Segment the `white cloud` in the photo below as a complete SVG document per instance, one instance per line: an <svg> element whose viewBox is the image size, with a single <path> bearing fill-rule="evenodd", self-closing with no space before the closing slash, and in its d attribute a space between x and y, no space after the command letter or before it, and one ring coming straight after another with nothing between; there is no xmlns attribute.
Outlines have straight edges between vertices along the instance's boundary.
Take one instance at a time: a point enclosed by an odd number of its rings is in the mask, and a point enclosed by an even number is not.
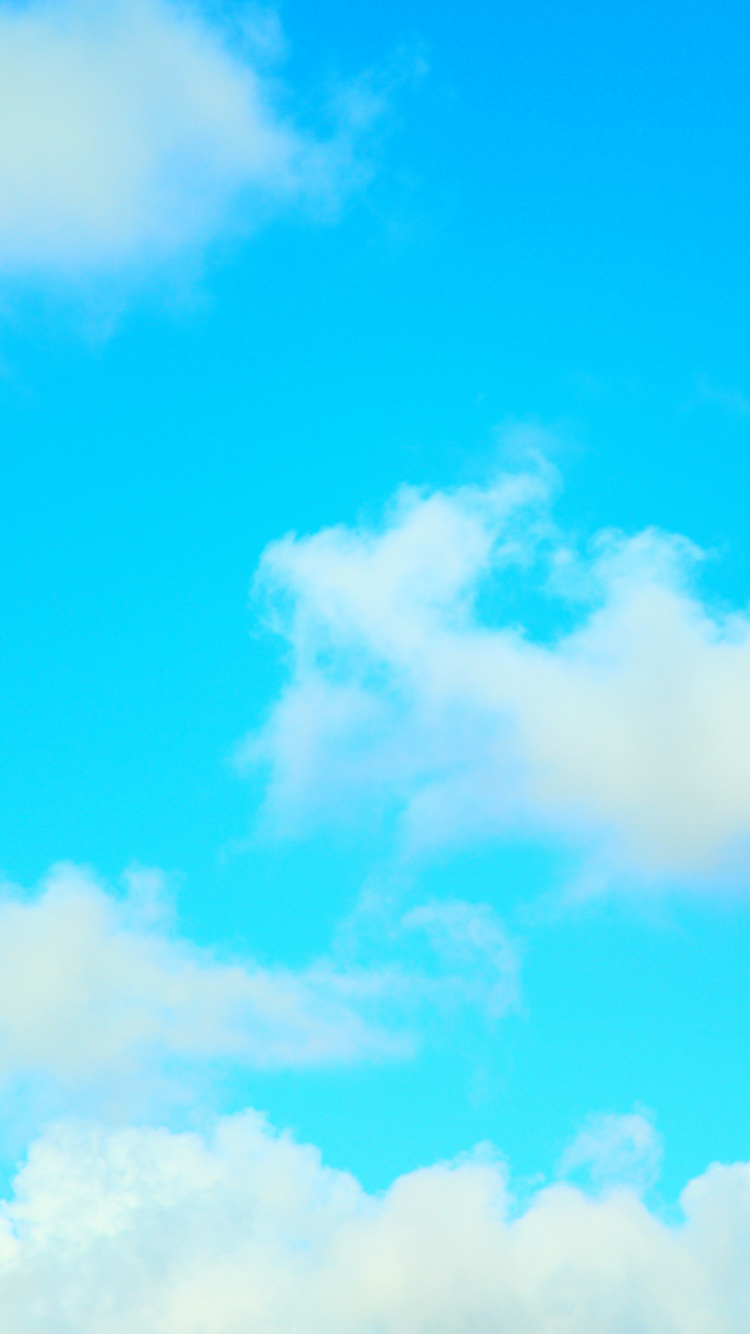
<svg viewBox="0 0 750 1334"><path fill-rule="evenodd" d="M239 759L269 766L266 815L282 828L374 809L401 809L403 836L411 846L428 846L454 838L540 829L599 851L647 877L703 875L739 856L750 834L750 620L744 613L716 616L690 589L690 575L700 552L682 537L649 530L630 538L601 532L582 556L553 528L547 511L552 480L545 471L501 478L491 486L427 493L405 488L394 501L381 527L331 528L308 537L288 536L266 548L257 577L275 628L292 646L292 677L260 736L250 738ZM552 615L563 612L569 627L545 639L524 630L517 618L540 596Z"/></svg>
<svg viewBox="0 0 750 1334"><path fill-rule="evenodd" d="M249 1113L220 1123L213 1138L140 1128L107 1131L94 1125L60 1125L37 1140L16 1182L14 1198L4 1207L0 1240L0 1312L4 1334L133 1334L343 1334L466 1334L467 1330L547 1334L745 1334L750 1316L750 1164L713 1168L690 1184L682 1196L685 1223L667 1224L624 1188L596 1200L565 1184L540 1190L520 1217L501 1167L485 1152L400 1177L382 1197L369 1197L352 1177L323 1167L317 1151L273 1134L259 1116Z"/></svg>
<svg viewBox="0 0 750 1334"><path fill-rule="evenodd" d="M309 1066L402 1055L413 1049L419 1008L472 1005L492 1013L507 1009L514 995L515 958L491 910L461 905L413 911L374 961L363 967L353 956L317 960L305 969L265 968L248 961L227 963L169 931L164 921L162 886L157 872L132 873L129 895L117 898L76 867L57 867L36 897L26 898L8 886L0 904L0 1082L39 1078L67 1092L99 1085L122 1100L148 1096L155 1081L208 1063L225 1062L253 1067ZM413 938L419 934L426 940L428 967L414 964Z"/></svg>
<svg viewBox="0 0 750 1334"><path fill-rule="evenodd" d="M271 14L249 26L245 52L193 5L163 0L37 0L21 5L2 0L0 7L0 274L73 276L136 268L171 258L227 230L251 226L282 205L305 200L330 208L361 176L364 167L355 150L363 127L343 113L327 141L302 131L278 107L273 84L258 69L281 40Z"/></svg>

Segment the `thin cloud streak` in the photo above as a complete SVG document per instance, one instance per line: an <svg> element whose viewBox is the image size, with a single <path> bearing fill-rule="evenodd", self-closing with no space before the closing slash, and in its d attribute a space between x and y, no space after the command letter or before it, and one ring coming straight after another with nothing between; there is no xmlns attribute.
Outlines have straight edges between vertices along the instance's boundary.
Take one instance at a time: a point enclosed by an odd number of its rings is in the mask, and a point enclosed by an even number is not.
<svg viewBox="0 0 750 1334"><path fill-rule="evenodd" d="M179 1078L180 1096L216 1066L264 1069L325 1066L404 1057L413 1051L431 1012L469 1005L493 1017L507 1010L516 995L516 957L491 909L466 904L424 905L394 924L390 936L365 966L356 957L357 938L350 937L348 953L315 960L307 968L262 967L250 960L226 962L167 928L158 873L133 873L129 895L116 897L78 867L60 866L31 899L9 886L0 902L0 1080L7 1088L31 1078L58 1089L64 1105L82 1089L132 1102L167 1093L166 1079Z"/></svg>

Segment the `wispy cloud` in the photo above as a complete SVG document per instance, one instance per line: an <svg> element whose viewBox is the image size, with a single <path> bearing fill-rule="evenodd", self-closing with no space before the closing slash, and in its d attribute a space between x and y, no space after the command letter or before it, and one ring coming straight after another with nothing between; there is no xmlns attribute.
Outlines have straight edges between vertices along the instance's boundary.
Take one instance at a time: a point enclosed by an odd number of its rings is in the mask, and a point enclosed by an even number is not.
<svg viewBox="0 0 750 1334"><path fill-rule="evenodd" d="M284 52L279 26L270 12L232 36L197 7L164 0L36 0L22 5L0 3L0 275L72 278L149 268L192 250L228 231L243 231L293 203L331 211L368 171L363 137L382 108L382 99L370 96L365 116L362 102L339 96L329 133L322 135L299 128L293 106L267 72L268 61Z"/></svg>
<svg viewBox="0 0 750 1334"><path fill-rule="evenodd" d="M741 390L721 388L709 381L707 377L703 376L699 379L698 390L701 400L716 403L729 411L744 417L750 416L750 400Z"/></svg>
<svg viewBox="0 0 750 1334"><path fill-rule="evenodd" d="M661 1140L651 1119L642 1112L633 1112L625 1115L601 1114L590 1117L573 1142L566 1148L559 1165L560 1176L584 1177L593 1187L606 1190L626 1186L642 1194L656 1183L661 1172L662 1149Z"/></svg>
<svg viewBox="0 0 750 1334"><path fill-rule="evenodd" d="M256 583L271 624L291 648L292 676L261 733L248 739L239 762L266 764L269 773L265 818L286 831L329 818L371 818L373 810L399 811L402 844L423 849L452 840L540 830L601 855L604 867L627 869L646 879L711 875L743 853L750 833L750 619L742 612L717 617L691 589L693 571L703 554L684 537L650 529L631 537L612 531L599 533L584 551L554 527L549 511L555 475L546 469L501 477L488 486L433 492L400 491L379 527L335 528L274 542L264 553ZM561 628L540 637L521 623L532 599L540 599Z"/></svg>
<svg viewBox="0 0 750 1334"><path fill-rule="evenodd" d="M492 1014L505 1011L515 995L516 957L492 911L464 904L424 906L391 925L389 936L364 964L357 957L357 938L350 936L347 952L316 960L302 970L259 966L251 960L225 961L176 934L164 919L159 873L133 873L128 894L117 897L76 867L64 866L54 870L39 892L31 898L8 886L0 905L0 1081L7 1089L20 1081L37 1080L70 1099L82 1088L126 1103L169 1093L164 1080L176 1079L183 1098L192 1072L225 1064L255 1068L308 1067L401 1056L412 1051L420 1032L419 1015L430 1009L470 1005Z"/></svg>
<svg viewBox="0 0 750 1334"><path fill-rule="evenodd" d="M0 1221L0 1312L6 1334L37 1328L61 1334L182 1334L187 1328L219 1334L291 1334L363 1334L374 1329L403 1334L429 1330L465 1334L467 1330L560 1331L571 1334L618 1334L638 1330L679 1334L745 1334L750 1301L747 1239L750 1222L750 1165L712 1168L683 1192L684 1223L670 1227L626 1188L596 1199L569 1185L541 1189L519 1217L505 1171L487 1150L400 1177L382 1197L368 1196L351 1176L324 1167L316 1150L273 1133L260 1116L250 1113L220 1122L212 1138L143 1128L108 1130L93 1125L59 1125L35 1142Z"/></svg>

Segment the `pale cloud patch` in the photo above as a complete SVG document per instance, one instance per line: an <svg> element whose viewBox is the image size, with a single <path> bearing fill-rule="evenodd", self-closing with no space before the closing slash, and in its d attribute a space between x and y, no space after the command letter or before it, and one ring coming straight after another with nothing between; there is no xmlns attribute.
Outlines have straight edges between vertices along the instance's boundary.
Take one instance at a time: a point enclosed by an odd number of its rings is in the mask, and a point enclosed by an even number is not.
<svg viewBox="0 0 750 1334"><path fill-rule="evenodd" d="M596 1188L607 1190L625 1185L643 1194L657 1182L661 1171L662 1151L661 1139L650 1118L641 1112L633 1112L625 1115L601 1114L591 1117L563 1154L559 1166L561 1176L583 1176Z"/></svg>
<svg viewBox="0 0 750 1334"><path fill-rule="evenodd" d="M341 95L327 135L301 129L267 66L284 52L279 22L271 10L248 9L243 44L209 19L199 6L161 0L34 0L24 4L0 3L0 273L11 277L39 275L65 279L144 269L170 261L228 232L241 233L292 204L330 213L368 173L364 136L383 106L373 94L369 119L352 115Z"/></svg>
<svg viewBox="0 0 750 1334"><path fill-rule="evenodd" d="M239 761L267 765L266 821L281 831L294 831L318 820L372 817L373 811L400 811L401 845L414 849L467 838L539 831L599 854L609 875L617 866L648 880L711 875L742 854L750 832L750 620L744 612L717 615L692 589L693 570L703 554L684 537L650 529L630 537L609 530L598 534L583 552L552 525L549 506L555 478L545 469L450 491L401 490L379 526L338 527L274 542L263 554L257 581L271 624L291 649L291 678L262 731L247 741ZM539 600L565 626L544 637L524 629L525 598Z"/></svg>
<svg viewBox="0 0 750 1334"><path fill-rule="evenodd" d="M37 1079L71 1097L79 1089L104 1090L109 1097L132 1102L161 1090L172 1076L190 1084L190 1073L222 1065L256 1068L311 1067L409 1055L432 1011L470 1005L492 1016L509 1007L515 994L516 959L491 910L455 904L450 910L425 908L395 926L385 947L363 964L356 956L356 939L347 953L314 960L307 968L263 967L248 959L228 961L176 934L159 872L132 872L127 895L118 897L75 866L57 867L36 895L30 897L7 885L0 906L0 1081L7 1086ZM425 947L416 959L414 937L420 937Z"/></svg>
<svg viewBox="0 0 750 1334"><path fill-rule="evenodd" d="M519 958L517 949L494 911L488 905L468 903L460 900L430 902L411 909L404 916L400 924L402 931L410 934L423 933L427 947L431 951L438 970L438 985L444 989L448 978L453 977L458 996L465 1003L470 1000L491 1019L501 1017L515 1003L519 995Z"/></svg>
<svg viewBox="0 0 750 1334"><path fill-rule="evenodd" d="M382 1196L370 1196L350 1175L324 1167L316 1150L275 1134L254 1112L220 1122L211 1137L146 1128L110 1129L88 1124L59 1124L36 1141L3 1209L0 1233L0 1313L6 1334L42 1329L49 1334L182 1334L188 1329L208 1334L369 1334L464 1334L471 1331L507 1330L523 1334L745 1334L750 1316L750 1165L716 1166L689 1184L681 1199L685 1221L670 1225L650 1211L629 1188L595 1199L573 1186L557 1185L538 1191L520 1216L504 1170L486 1150L401 1176Z"/></svg>
<svg viewBox="0 0 750 1334"><path fill-rule="evenodd" d="M731 412L744 417L750 416L750 399L739 389L719 387L703 376L698 381L698 392L701 400L716 403Z"/></svg>

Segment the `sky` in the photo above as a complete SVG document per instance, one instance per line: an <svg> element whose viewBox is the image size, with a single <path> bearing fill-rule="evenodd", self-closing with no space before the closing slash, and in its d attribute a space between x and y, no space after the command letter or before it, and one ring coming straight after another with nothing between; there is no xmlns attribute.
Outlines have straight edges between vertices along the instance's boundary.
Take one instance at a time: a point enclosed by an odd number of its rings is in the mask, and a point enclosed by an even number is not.
<svg viewBox="0 0 750 1334"><path fill-rule="evenodd" d="M434 5L288 0L278 9L228 0L0 0L0 677L0 1311L6 1334L734 1334L750 1323L750 534L750 409L747 10L736 3Z"/></svg>

